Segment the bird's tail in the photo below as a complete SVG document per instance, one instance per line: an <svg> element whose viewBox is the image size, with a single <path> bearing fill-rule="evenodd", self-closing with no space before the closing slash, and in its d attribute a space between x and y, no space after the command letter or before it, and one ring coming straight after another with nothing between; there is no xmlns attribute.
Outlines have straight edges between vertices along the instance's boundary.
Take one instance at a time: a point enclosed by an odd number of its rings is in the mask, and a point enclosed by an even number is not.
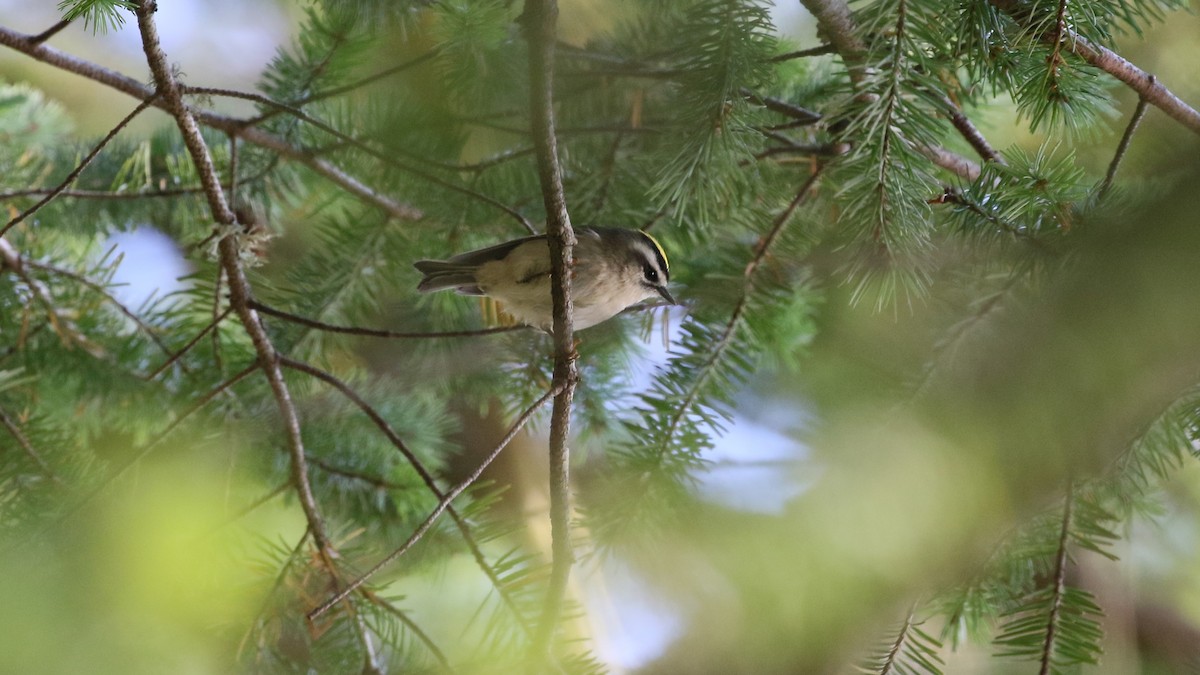
<svg viewBox="0 0 1200 675"><path fill-rule="evenodd" d="M482 291L478 286L475 276L476 267L435 260L424 260L414 263L414 267L424 275L416 290L423 293L452 289L461 294L470 295L483 295Z"/></svg>

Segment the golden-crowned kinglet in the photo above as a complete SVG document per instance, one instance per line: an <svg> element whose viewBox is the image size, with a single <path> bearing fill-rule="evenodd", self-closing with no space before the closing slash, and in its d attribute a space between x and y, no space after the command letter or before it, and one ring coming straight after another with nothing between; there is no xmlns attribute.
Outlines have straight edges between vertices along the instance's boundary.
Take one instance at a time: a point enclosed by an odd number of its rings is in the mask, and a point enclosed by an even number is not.
<svg viewBox="0 0 1200 675"><path fill-rule="evenodd" d="M574 262L572 280L574 329L584 329L606 320L632 304L658 295L674 305L675 301L666 286L669 279L668 261L661 246L647 233L630 229L590 227L576 230L577 242L573 249ZM424 276L418 286L420 293L454 288L459 294L489 296L503 304L505 310L520 321L548 332L552 330L551 261L546 235L518 238L495 246L456 255L444 261L422 260L413 264Z"/></svg>

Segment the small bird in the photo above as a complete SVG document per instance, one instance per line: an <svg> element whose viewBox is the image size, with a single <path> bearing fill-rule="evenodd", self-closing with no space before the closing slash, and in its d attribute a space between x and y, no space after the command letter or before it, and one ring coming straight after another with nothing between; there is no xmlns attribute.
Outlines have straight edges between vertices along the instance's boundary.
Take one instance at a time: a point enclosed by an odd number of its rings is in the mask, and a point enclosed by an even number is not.
<svg viewBox="0 0 1200 675"><path fill-rule="evenodd" d="M578 331L606 320L639 301L657 296L672 304L677 304L668 290L669 266L664 250L652 236L638 230L598 227L576 229L577 242L573 249L574 263L572 280L573 326ZM421 293L452 289L463 295L484 295L499 301L507 312L523 323L550 332L553 326L550 255L546 234L516 239L490 247L460 254L443 261L422 260L413 264L424 276L417 287Z"/></svg>

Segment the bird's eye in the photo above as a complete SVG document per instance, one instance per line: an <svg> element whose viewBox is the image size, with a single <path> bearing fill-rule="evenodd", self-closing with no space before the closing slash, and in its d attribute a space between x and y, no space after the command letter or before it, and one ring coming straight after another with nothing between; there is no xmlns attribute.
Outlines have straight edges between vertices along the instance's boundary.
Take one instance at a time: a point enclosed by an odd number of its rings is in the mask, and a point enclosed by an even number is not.
<svg viewBox="0 0 1200 675"><path fill-rule="evenodd" d="M657 270L648 264L643 270L645 279L651 282L657 283L659 276Z"/></svg>

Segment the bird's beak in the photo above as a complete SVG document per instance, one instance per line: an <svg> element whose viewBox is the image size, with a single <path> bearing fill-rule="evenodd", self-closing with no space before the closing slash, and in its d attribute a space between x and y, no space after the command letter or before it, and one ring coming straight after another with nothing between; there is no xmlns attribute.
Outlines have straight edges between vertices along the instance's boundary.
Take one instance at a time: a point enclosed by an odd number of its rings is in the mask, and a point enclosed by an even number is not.
<svg viewBox="0 0 1200 675"><path fill-rule="evenodd" d="M671 305L677 305L678 303L665 286L657 286L656 289L659 294Z"/></svg>

